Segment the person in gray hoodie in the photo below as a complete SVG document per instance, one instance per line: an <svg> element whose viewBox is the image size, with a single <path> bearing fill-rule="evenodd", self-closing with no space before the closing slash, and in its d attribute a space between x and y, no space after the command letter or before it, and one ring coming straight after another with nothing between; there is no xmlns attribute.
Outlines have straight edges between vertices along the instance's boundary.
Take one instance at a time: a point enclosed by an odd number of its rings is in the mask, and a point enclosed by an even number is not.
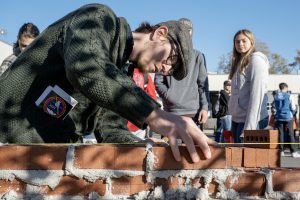
<svg viewBox="0 0 300 200"><path fill-rule="evenodd" d="M233 50L232 65L230 70L229 79L231 79L231 97L229 101L229 112L232 116L232 134L235 142L240 143L244 130L253 130L266 128L262 125L258 126L268 119L267 104L267 91L269 62L266 56L262 53L255 50L255 40L252 32L248 30L244 29L238 31L235 35L233 40L234 46Z"/></svg>
<svg viewBox="0 0 300 200"><path fill-rule="evenodd" d="M208 82L206 64L204 54L194 49L188 68L188 73L186 77L182 80L178 80L174 79L174 77L161 74L156 74L154 80L156 86L156 90L160 97L162 98L163 108L166 111L177 115L190 117L194 120L197 125L202 124L206 122L208 114ZM183 18L178 21L188 26L191 36L192 34L192 23L189 19Z"/></svg>

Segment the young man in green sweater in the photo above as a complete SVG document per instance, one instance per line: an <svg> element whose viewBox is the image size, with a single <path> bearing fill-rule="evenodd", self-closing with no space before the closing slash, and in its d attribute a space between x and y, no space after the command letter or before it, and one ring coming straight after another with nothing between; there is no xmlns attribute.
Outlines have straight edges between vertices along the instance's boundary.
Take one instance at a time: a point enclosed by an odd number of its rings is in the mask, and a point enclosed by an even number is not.
<svg viewBox="0 0 300 200"><path fill-rule="evenodd" d="M172 75L178 79L185 77L192 48L191 38L183 25L176 21L163 22L155 26L146 26L139 32L132 32L128 24L124 18L116 16L112 10L106 6L98 4L90 4L75 10L51 25L37 37L0 78L0 143L60 143L73 142L77 135L84 135L94 130L97 119L108 118L113 125L119 118L110 113L115 113L129 120L139 127L144 129L148 124L152 130L169 138L171 148L176 160L180 160L180 153L175 138L181 138L185 143L193 161L197 162L200 158L196 151L195 144L200 146L206 158L210 158L211 153L208 145L212 142L197 127L191 119L170 114L162 111L157 103L153 100L129 78L124 74L125 65L127 60L135 63L141 71L150 72L162 72Z"/></svg>

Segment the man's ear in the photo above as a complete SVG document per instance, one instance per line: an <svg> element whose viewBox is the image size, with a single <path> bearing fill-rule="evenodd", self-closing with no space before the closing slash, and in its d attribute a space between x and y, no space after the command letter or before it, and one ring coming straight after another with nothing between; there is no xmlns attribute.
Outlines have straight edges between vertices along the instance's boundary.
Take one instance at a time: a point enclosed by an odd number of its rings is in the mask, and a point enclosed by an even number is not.
<svg viewBox="0 0 300 200"><path fill-rule="evenodd" d="M155 39L165 40L167 39L168 31L168 27L164 26L161 26L157 28L153 33L152 38Z"/></svg>

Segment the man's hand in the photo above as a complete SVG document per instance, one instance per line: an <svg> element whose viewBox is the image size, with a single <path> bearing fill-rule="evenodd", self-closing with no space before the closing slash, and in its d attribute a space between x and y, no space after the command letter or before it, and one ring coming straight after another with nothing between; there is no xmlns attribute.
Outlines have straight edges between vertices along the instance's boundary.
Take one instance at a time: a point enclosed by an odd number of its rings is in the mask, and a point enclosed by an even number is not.
<svg viewBox="0 0 300 200"><path fill-rule="evenodd" d="M208 112L205 110L201 110L199 114L198 120L200 124L206 123L208 116Z"/></svg>
<svg viewBox="0 0 300 200"><path fill-rule="evenodd" d="M164 136L168 137L170 146L174 156L177 161L181 161L181 158L177 142L177 138L181 138L186 145L189 153L193 161L194 162L198 162L200 159L195 147L195 144L200 147L204 155L207 159L211 158L211 153L210 149L208 145L211 144L216 144L212 140L207 137L196 125L191 118L174 115L166 112L158 108L151 112L149 116L146 119L146 123L148 123L151 130Z"/></svg>

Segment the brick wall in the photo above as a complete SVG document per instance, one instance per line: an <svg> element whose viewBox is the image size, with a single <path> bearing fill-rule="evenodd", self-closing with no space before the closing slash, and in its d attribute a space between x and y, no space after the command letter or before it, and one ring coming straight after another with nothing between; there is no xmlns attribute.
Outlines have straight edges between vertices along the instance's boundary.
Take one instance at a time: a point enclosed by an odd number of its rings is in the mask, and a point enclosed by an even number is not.
<svg viewBox="0 0 300 200"><path fill-rule="evenodd" d="M247 196L258 196L275 199L300 199L300 169L288 169L280 168L279 149L264 149L241 147L233 147L223 148L211 147L213 157L209 160L205 160L199 148L201 161L197 163L192 163L185 146L180 146L180 151L182 155L182 162L176 162L173 158L170 148L147 145L99 145L0 145L0 198L5 199L15 199L32 198L43 199L47 198L56 199L125 199L129 197L136 199L170 199L180 197L184 199L208 199L209 197L225 199L235 199Z"/></svg>

